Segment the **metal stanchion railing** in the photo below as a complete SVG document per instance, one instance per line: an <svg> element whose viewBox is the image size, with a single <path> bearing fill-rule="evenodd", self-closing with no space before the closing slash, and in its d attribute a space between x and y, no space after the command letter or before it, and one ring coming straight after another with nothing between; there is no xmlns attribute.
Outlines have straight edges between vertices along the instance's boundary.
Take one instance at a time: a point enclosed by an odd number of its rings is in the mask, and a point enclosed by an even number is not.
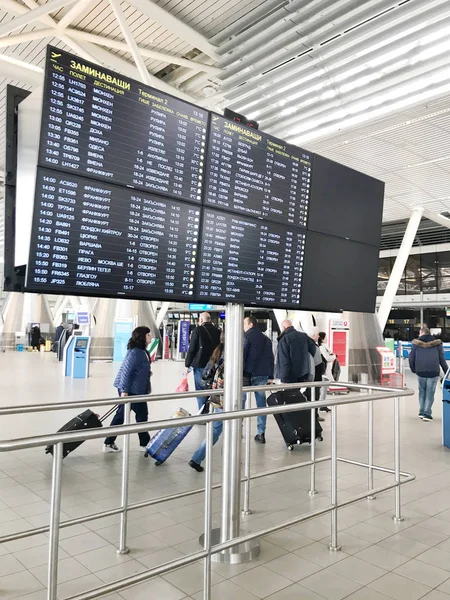
<svg viewBox="0 0 450 600"><path fill-rule="evenodd" d="M316 421L316 413L315 409L311 409L310 414L311 412L311 450L310 448L311 454L310 479L310 487L309 494L312 498L312 496L316 495L315 481L316 477Z"/></svg>
<svg viewBox="0 0 450 600"><path fill-rule="evenodd" d="M331 542L329 548L332 551L338 551L341 549L338 545L337 536L337 462L337 408L334 404L331 409L331 502L333 507L331 511Z"/></svg>
<svg viewBox="0 0 450 600"><path fill-rule="evenodd" d="M373 401L369 399L368 404L368 490L373 490ZM371 495L367 496L368 500L374 500L376 496ZM372 390L368 390L369 395L372 395Z"/></svg>
<svg viewBox="0 0 450 600"><path fill-rule="evenodd" d="M394 397L394 454L395 480L396 484L395 493L395 514L393 518L395 522L402 522L404 519L401 514L401 493L400 486L401 482L400 475L400 406L399 397Z"/></svg>
<svg viewBox="0 0 450 600"><path fill-rule="evenodd" d="M213 464L213 422L208 422L206 428L206 454L205 477L205 521L204 526L205 530L204 539L204 549L207 554L204 558L204 600L210 600L211 594L211 556L212 538L211 534L212 530L212 487L213 472L212 468Z"/></svg>
<svg viewBox="0 0 450 600"><path fill-rule="evenodd" d="M250 508L250 485L251 477L250 479L251 468L250 464L251 456L251 419L247 418L245 421L245 447L244 470L244 497L243 508L242 512L243 516L249 516L252 512ZM252 394L249 394L249 408L251 408L251 400Z"/></svg>
<svg viewBox="0 0 450 600"><path fill-rule="evenodd" d="M337 516L338 508L357 502L367 496L367 492L338 504L337 499L337 462L341 461L376 470L395 474L395 483L367 491L372 495L396 488L396 503L395 520L401 520L400 485L413 480L415 476L400 471L400 452L399 397L414 394L409 389L395 390L395 395L387 389L377 386L347 384L351 388L360 388L381 392L371 396L369 401L366 394L357 396L316 402L314 408L305 404L252 409L246 410L244 414L246 419L269 414L281 414L294 411L309 410L313 415L315 409L327 405L331 406L331 488L332 504L324 509L317 510L255 533L240 535L216 545L212 545L212 490L221 486L212 484L212 469L213 425L215 421L242 420L243 411L229 411L224 413L177 419L177 425L181 426L205 423L207 427L207 455L205 491L205 545L203 550L152 569L100 587L72 598L71 600L90 600L125 588L205 558L204 599L209 600L211 587L211 556L241 544L330 512L332 528L330 549L338 551L337 528ZM146 431L153 431L173 426L173 420L167 420L129 425L130 400L123 398L124 404L128 406L124 425L107 428L103 431L95 430L59 433L23 439L0 441L0 452L50 445L54 445L51 515L49 549L49 573L48 600L57 600L57 584L59 528L110 514L121 514L120 548L126 548L126 526L128 510L156 504L165 500L197 494L204 490L194 490L128 506L128 481L129 457L123 461L122 488L122 504L120 508L61 523L60 518L62 464L63 443L95 439L105 436L121 434L126 436ZM395 447L395 470L375 466L369 457L368 464L337 457L337 407L342 404L349 405L357 403L380 400L394 397ZM329 456L317 458L313 450L309 461L258 474L250 475L250 467L242 481L249 484L250 480L329 460ZM46 528L37 528L28 532L19 532L14 539L24 538ZM277 389L298 388L298 384L270 386L270 390ZM267 390L267 386L255 386L244 389L248 391ZM8 414L15 414L17 407L7 407L3 410ZM321 387L321 383L302 384L302 387ZM102 402L113 404L116 399ZM69 402L67 407L74 407Z"/></svg>
<svg viewBox="0 0 450 600"><path fill-rule="evenodd" d="M120 517L120 527L119 546L116 552L121 555L129 553L129 549L127 546L127 523L128 517L127 513L128 505L129 475L129 462L130 440L130 434L124 436L123 453L122 483L121 492L121 507L122 511ZM131 403L124 404L124 425L130 425L131 407Z"/></svg>
<svg viewBox="0 0 450 600"><path fill-rule="evenodd" d="M48 562L48 600L57 600L58 570L59 540L59 529L61 507L62 475L63 443L60 442L54 445L53 452L52 479L52 489L50 513L49 561Z"/></svg>

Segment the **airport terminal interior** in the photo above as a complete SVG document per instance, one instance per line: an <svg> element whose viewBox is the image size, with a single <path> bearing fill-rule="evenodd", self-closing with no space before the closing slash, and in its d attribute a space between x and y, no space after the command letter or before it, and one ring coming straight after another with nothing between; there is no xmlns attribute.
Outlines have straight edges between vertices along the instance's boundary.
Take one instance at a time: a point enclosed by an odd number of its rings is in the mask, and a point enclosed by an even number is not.
<svg viewBox="0 0 450 600"><path fill-rule="evenodd" d="M444 0L0 0L0 579L0 600L450 600L450 2Z"/></svg>

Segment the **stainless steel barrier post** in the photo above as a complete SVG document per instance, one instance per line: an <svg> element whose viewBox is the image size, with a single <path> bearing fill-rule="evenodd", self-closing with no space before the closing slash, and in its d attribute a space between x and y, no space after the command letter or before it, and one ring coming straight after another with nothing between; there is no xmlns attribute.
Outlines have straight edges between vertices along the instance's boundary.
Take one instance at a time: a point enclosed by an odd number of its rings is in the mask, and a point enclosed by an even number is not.
<svg viewBox="0 0 450 600"><path fill-rule="evenodd" d="M368 491L372 490L374 486L373 469L373 402L372 400L368 402ZM372 500L377 497L373 495L367 496L367 500ZM368 394L372 395L373 391L369 389Z"/></svg>
<svg viewBox="0 0 450 600"><path fill-rule="evenodd" d="M338 546L337 533L337 511L338 513L337 504L337 406L333 405L331 409L331 503L334 507L331 512L331 543L329 547L330 551L336 552L341 550L341 546Z"/></svg>
<svg viewBox="0 0 450 600"><path fill-rule="evenodd" d="M242 515L247 516L252 514L249 503L250 503L250 473L251 469L250 465L251 451L251 418L247 418L245 421L245 452L244 475L244 504L243 508ZM250 398L251 400L251 394L249 394Z"/></svg>
<svg viewBox="0 0 450 600"><path fill-rule="evenodd" d="M400 483L401 479L400 472L400 410L399 397L394 397L394 457L395 481L397 485L395 489L395 514L393 517L394 522L398 523L403 521L404 519L401 514L401 496Z"/></svg>
<svg viewBox="0 0 450 600"><path fill-rule="evenodd" d="M211 558L212 536L212 485L213 473L212 469L213 461L213 422L208 422L206 428L206 454L205 477L205 499L204 538L204 548L208 553L204 560L204 600L210 600L211 596Z"/></svg>
<svg viewBox="0 0 450 600"><path fill-rule="evenodd" d="M312 496L316 495L315 483L316 471L315 473L316 466L315 462L316 458L316 414L315 409L311 409L311 456L310 477L310 487L309 494L312 498ZM314 389L311 389L311 393L314 393Z"/></svg>
<svg viewBox="0 0 450 600"><path fill-rule="evenodd" d="M50 518L49 543L48 580L48 587L47 596L48 600L57 600L58 574L59 533L60 523L61 499L62 473L63 443L59 442L53 446L52 483Z"/></svg>
<svg viewBox="0 0 450 600"><path fill-rule="evenodd" d="M122 478L121 503L122 512L120 518L120 529L119 546L117 550L118 555L128 554L130 550L127 546L127 519L129 480L129 461L130 439L130 434L124 436L123 455ZM124 425L130 424L131 406L130 402L124 405Z"/></svg>

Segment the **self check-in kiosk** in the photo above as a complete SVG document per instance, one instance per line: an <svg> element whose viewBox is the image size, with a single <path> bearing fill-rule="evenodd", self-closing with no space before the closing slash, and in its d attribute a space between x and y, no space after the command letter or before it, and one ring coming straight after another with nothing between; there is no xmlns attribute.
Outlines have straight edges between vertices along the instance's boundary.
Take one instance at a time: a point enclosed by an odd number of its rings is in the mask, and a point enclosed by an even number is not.
<svg viewBox="0 0 450 600"><path fill-rule="evenodd" d="M64 349L64 373L66 377L79 378L85 378L89 377L90 356L90 350L91 340L90 336L77 335L78 332L74 332Z"/></svg>

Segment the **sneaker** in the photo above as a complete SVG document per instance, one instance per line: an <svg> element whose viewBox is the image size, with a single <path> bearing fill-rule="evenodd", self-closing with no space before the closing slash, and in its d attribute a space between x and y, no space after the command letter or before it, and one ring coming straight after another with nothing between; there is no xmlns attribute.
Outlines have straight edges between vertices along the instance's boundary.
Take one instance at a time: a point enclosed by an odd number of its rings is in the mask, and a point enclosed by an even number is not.
<svg viewBox="0 0 450 600"><path fill-rule="evenodd" d="M419 413L418 417L419 419L423 419L424 417L423 413Z"/></svg>
<svg viewBox="0 0 450 600"><path fill-rule="evenodd" d="M319 416L318 419L319 422L323 422L326 420L324 418Z"/></svg>
<svg viewBox="0 0 450 600"><path fill-rule="evenodd" d="M189 463L188 462L189 466L198 472L200 472L199 473L204 471L204 468L199 464L192 460Z"/></svg>
<svg viewBox="0 0 450 600"><path fill-rule="evenodd" d="M106 445L108 444L104 444L103 448L103 452L106 453L116 453L121 451L119 447L114 443L112 444Z"/></svg>
<svg viewBox="0 0 450 600"><path fill-rule="evenodd" d="M254 439L257 442L262 444L266 444L265 433L260 433L262 434L257 434Z"/></svg>
<svg viewBox="0 0 450 600"><path fill-rule="evenodd" d="M433 419L433 417L431 416L425 416L425 414L422 418L423 421L432 421Z"/></svg>
<svg viewBox="0 0 450 600"><path fill-rule="evenodd" d="M327 407L324 407L319 410L322 412L328 413L332 411Z"/></svg>
<svg viewBox="0 0 450 600"><path fill-rule="evenodd" d="M144 453L147 451L147 446L140 446L140 451Z"/></svg>

